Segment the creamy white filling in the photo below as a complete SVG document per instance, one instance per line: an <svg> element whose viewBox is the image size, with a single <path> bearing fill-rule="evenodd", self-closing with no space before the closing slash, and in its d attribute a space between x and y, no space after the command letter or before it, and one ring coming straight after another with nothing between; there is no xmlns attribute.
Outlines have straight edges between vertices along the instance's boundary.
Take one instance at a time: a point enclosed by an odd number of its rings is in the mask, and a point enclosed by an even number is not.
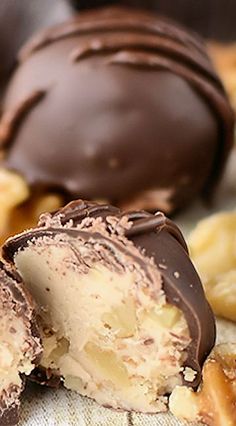
<svg viewBox="0 0 236 426"><path fill-rule="evenodd" d="M23 278L41 308L40 314L42 321L44 354L42 365L46 367L57 368L64 378L65 386L78 391L82 394L93 398L101 404L124 409L145 412L158 412L166 409L166 400L164 395L172 390L174 386L181 383L181 368L187 356L186 349L190 342L189 330L182 312L167 303L161 287L161 278L154 266L149 265L149 270L156 279L156 290L154 295L152 284L138 262L134 263L132 258L120 251L119 262L109 254L103 252L97 243L85 243L78 239L69 244L69 238L63 237L58 241L38 239L15 256L15 263Z"/></svg>

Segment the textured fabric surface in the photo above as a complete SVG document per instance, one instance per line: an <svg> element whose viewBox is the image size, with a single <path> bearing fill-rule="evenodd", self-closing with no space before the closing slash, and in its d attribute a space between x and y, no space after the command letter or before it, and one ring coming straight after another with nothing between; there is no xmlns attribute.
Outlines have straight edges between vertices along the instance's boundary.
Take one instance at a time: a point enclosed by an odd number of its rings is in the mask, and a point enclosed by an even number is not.
<svg viewBox="0 0 236 426"><path fill-rule="evenodd" d="M187 424L179 421L169 414L161 415L146 415L122 413L101 407L89 399L81 397L74 392L71 392L64 389L56 390L45 389L37 385L29 384L22 398L22 405L20 426L183 426ZM186 237L189 231L196 223L201 218L216 211L236 208L236 153L234 153L228 168L228 171L219 191L214 205L214 209L208 209L198 202L189 210L177 218L178 223L184 231ZM223 320L217 320L217 341L222 343L229 342L236 342L236 324L231 323ZM199 426L199 424L192 424L192 426Z"/></svg>

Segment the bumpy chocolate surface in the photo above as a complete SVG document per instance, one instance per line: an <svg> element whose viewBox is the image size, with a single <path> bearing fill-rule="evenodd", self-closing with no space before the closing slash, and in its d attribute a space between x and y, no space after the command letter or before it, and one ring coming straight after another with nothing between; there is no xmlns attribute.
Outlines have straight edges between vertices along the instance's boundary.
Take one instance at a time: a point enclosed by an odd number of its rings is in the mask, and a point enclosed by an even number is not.
<svg viewBox="0 0 236 426"><path fill-rule="evenodd" d="M138 7L143 7L172 18L201 34L205 37L211 38L224 41L235 41L236 39L235 17L236 11L236 5L234 0L228 0L226 4L223 0L207 0L205 1L187 0L114 0L71 0L71 3L79 10L91 8L113 3Z"/></svg>
<svg viewBox="0 0 236 426"><path fill-rule="evenodd" d="M22 45L35 31L50 25L58 23L68 18L73 12L65 0L19 0L1 0L0 5L0 55L1 59L0 68L0 84L3 85L6 81L16 62L18 50Z"/></svg>
<svg viewBox="0 0 236 426"><path fill-rule="evenodd" d="M8 261L17 263L17 256L28 247L37 245L37 240L44 239L45 249L51 240L59 241L61 235L76 241L77 238L83 238L85 242L94 239L100 244L109 245L111 252L115 253L120 242L120 238L117 233L117 241L114 240L114 230L111 226L113 217L121 223L124 217L127 223L125 237L132 243L130 248L124 244L122 250L132 252L133 246L133 261L140 263L140 267L146 269L148 274L148 259L153 259L156 269L161 276L162 288L169 304L178 308L184 315L190 331L190 342L187 348L187 355L183 368L188 367L195 371L195 376L190 383L186 380L187 384L194 387L198 385L201 377L201 366L215 343L215 326L213 314L206 300L200 280L188 256L187 248L182 235L174 223L169 220L161 212L154 215L142 211L125 214L118 209L107 205L99 205L78 200L70 203L56 213L43 215L38 227L8 240L3 249L3 255ZM89 231L89 221L98 219L106 226L106 232L113 234L112 241L98 232ZM81 231L81 222L88 220L88 232L85 226ZM154 297L157 283L152 282ZM137 261L136 248L142 256Z"/></svg>
<svg viewBox="0 0 236 426"><path fill-rule="evenodd" d="M79 197L89 199L109 200L115 204L170 212L184 206L199 193L209 195L219 179L232 144L233 128L233 115L221 84L212 67L202 42L181 28L145 12L118 8L113 8L90 12L85 12L72 21L47 31L38 36L21 51L19 67L11 83L5 99L3 118L0 127L1 142L5 153L5 165L23 175L33 189L56 189L67 195L68 199Z"/></svg>
<svg viewBox="0 0 236 426"><path fill-rule="evenodd" d="M0 425L4 426L17 424L19 417L19 402L20 395L24 387L24 378L20 377L24 373L28 375L40 359L41 351L40 336L36 321L34 306L31 297L28 293L21 280L19 275L9 267L0 262L0 349L1 353L0 366L1 371L0 376Z"/></svg>

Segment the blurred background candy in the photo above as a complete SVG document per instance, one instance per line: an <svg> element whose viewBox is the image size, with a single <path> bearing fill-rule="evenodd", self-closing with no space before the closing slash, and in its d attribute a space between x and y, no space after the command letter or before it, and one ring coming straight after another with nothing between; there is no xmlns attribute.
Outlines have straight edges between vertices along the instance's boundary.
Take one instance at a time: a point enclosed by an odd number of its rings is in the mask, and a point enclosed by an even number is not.
<svg viewBox="0 0 236 426"><path fill-rule="evenodd" d="M53 193L67 201L78 197L92 200L104 200L129 209L161 210L170 214L189 205L191 201L200 194L209 200L221 176L233 142L233 116L227 97L207 55L204 44L199 39L183 28L142 10L115 7L82 12L75 18L40 33L21 50L18 66L11 80L3 103L4 111L0 125L0 138L3 160L2 164L3 170L12 183L13 171L25 180L30 200Z"/></svg>

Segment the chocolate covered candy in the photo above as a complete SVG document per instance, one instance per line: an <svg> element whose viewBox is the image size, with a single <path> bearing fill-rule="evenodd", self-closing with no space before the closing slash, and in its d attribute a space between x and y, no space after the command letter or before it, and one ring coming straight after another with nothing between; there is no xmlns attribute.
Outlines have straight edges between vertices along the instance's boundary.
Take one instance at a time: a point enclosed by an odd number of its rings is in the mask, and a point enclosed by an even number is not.
<svg viewBox="0 0 236 426"><path fill-rule="evenodd" d="M14 425L18 422L20 395L24 387L24 379L22 375L29 375L34 368L34 364L38 362L42 351L39 332L36 321L34 306L31 297L26 290L19 276L7 266L0 262L0 426Z"/></svg>
<svg viewBox="0 0 236 426"><path fill-rule="evenodd" d="M66 0L16 0L1 0L0 5L0 56L1 60L0 65L0 86L4 87L11 71L16 63L17 54L19 49L22 45L35 31L45 27L62 21L66 19L73 13Z"/></svg>
<svg viewBox="0 0 236 426"><path fill-rule="evenodd" d="M113 408L154 413L166 410L167 396L175 386L183 383L194 388L198 385L201 377L201 367L215 340L215 327L213 314L205 298L201 283L188 255L186 245L178 228L161 213L154 215L145 212L123 213L115 207L86 202L78 200L69 204L54 214L46 214L42 216L38 227L8 240L3 249L4 258L14 264L36 301L44 350L41 367L61 377L66 387L94 399L99 403Z"/></svg>
<svg viewBox="0 0 236 426"><path fill-rule="evenodd" d="M54 190L64 195L68 200L78 197L111 201L116 205L134 208L159 209L169 213L186 205L199 193L207 196L211 193L222 173L233 139L233 115L222 86L211 65L202 42L183 29L145 12L118 8L112 8L89 12L85 12L70 22L53 28L37 36L21 52L19 59L20 63L7 92L4 105L5 112L0 125L0 138L5 159L2 165L22 175L34 193Z"/></svg>

